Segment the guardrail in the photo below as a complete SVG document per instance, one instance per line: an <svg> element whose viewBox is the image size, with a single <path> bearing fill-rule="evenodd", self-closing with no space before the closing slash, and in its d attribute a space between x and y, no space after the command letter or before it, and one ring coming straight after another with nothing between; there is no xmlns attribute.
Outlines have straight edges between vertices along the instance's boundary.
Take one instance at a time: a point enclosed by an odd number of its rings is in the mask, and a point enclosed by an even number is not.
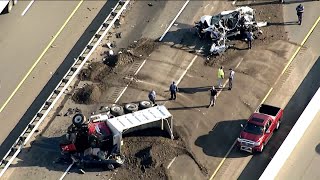
<svg viewBox="0 0 320 180"><path fill-rule="evenodd" d="M112 27L117 19L119 19L121 13L125 10L127 5L129 4L130 0L120 0L115 6L107 17L103 23L98 29L87 45L80 54L75 60L75 61L59 83L58 84L55 89L50 95L33 118L28 125L17 139L3 158L0 163L0 167L1 171L0 176L1 178L8 168L21 151L24 146L25 146L39 126L43 121L51 110L52 110L59 99L63 94L88 60L90 56L94 51L105 36Z"/></svg>
<svg viewBox="0 0 320 180"><path fill-rule="evenodd" d="M260 177L259 180L264 180L275 179L279 172L282 167L293 151L295 147L303 136L305 132L309 126L320 109L319 105L320 95L320 88L319 88L297 121L284 141L270 162Z"/></svg>

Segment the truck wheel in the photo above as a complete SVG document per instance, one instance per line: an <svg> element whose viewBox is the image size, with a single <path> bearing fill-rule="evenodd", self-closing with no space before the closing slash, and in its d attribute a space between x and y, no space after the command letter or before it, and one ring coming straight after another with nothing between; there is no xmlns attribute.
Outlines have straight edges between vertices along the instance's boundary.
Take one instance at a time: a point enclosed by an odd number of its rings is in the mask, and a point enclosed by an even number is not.
<svg viewBox="0 0 320 180"><path fill-rule="evenodd" d="M152 102L150 101L147 100L139 102L139 107L142 111L142 109L146 109L152 107Z"/></svg>
<svg viewBox="0 0 320 180"><path fill-rule="evenodd" d="M280 119L277 123L276 128L277 131L280 127L281 122Z"/></svg>
<svg viewBox="0 0 320 180"><path fill-rule="evenodd" d="M74 115L74 116L72 120L73 124L78 127L80 127L85 121L85 116L82 114L78 114Z"/></svg>
<svg viewBox="0 0 320 180"><path fill-rule="evenodd" d="M13 1L11 0L9 2L3 11L5 13L10 13L12 9L13 5Z"/></svg>
<svg viewBox="0 0 320 180"><path fill-rule="evenodd" d="M264 144L262 142L261 148L259 150L260 153L262 153L264 149Z"/></svg>
<svg viewBox="0 0 320 180"><path fill-rule="evenodd" d="M124 108L124 109L126 113L131 113L137 111L138 111L138 105L133 103L129 103L125 105Z"/></svg>
<svg viewBox="0 0 320 180"><path fill-rule="evenodd" d="M107 167L109 170L114 170L114 165L112 164L108 164Z"/></svg>
<svg viewBox="0 0 320 180"><path fill-rule="evenodd" d="M110 113L115 116L120 116L124 114L124 111L122 106L117 105L113 105L110 109Z"/></svg>

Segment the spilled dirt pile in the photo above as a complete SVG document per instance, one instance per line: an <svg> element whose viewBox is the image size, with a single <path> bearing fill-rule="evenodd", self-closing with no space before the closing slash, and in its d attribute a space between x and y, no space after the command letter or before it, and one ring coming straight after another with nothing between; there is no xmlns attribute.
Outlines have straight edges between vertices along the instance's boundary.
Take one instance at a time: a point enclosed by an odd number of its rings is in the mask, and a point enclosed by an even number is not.
<svg viewBox="0 0 320 180"><path fill-rule="evenodd" d="M126 179L125 177L128 179L139 179L158 180L167 179L165 171L166 167L171 160L179 155L184 154L188 154L184 142L179 138L174 139L176 140L171 140L168 136L167 132L156 129L147 129L142 131L138 131L127 135L124 139L123 152L127 159L125 164L117 173L113 178L121 180Z"/></svg>
<svg viewBox="0 0 320 180"><path fill-rule="evenodd" d="M91 104L97 102L99 102L99 99L101 95L101 93L103 89L102 87L96 84L88 84L83 87L79 89L73 94L72 99L75 102L79 104Z"/></svg>

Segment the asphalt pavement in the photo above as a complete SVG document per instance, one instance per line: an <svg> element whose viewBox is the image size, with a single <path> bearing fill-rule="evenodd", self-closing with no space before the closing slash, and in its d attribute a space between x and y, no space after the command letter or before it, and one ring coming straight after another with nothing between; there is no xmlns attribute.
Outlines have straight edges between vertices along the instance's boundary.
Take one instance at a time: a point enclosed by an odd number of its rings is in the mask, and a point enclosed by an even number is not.
<svg viewBox="0 0 320 180"><path fill-rule="evenodd" d="M83 49L94 33L97 28L104 20L116 3L116 1L83 1L47 1L35 1L23 16L21 14L30 2L27 1L19 1L18 5L13 9L12 13L0 16L1 29L0 38L0 51L1 55L0 78L0 107L4 107L0 114L0 140L1 144L0 155L3 156L34 115L73 62L73 60ZM25 79L23 83L21 82L34 65L34 68ZM49 44L56 35L58 35L51 45ZM17 88L17 90L11 98L10 97ZM48 51L44 50L49 46ZM74 11L74 16L70 16ZM69 22L66 20L71 17ZM37 59L39 61L36 65ZM21 85L18 90L19 84Z"/></svg>
<svg viewBox="0 0 320 180"><path fill-rule="evenodd" d="M276 133L268 144L265 150L262 154L257 154L253 156L246 153L239 152L236 148L233 149L214 177L216 179L222 179L227 177L230 179L258 179L289 132L320 85L318 68L320 68L319 59L320 52L316 49L320 45L318 40L320 36L319 31L319 23L293 60L288 68L281 77L268 97L265 102L269 104L284 108L284 116L280 131ZM295 50L298 46L305 38L308 32L314 24L317 19L320 15L316 8L320 6L319 2L309 2L304 4L306 10L305 12L302 26L294 25L296 24L290 25L283 24L288 32L289 42L296 45ZM292 1L284 5L284 22L295 22L297 19L295 12L295 8L298 2Z"/></svg>

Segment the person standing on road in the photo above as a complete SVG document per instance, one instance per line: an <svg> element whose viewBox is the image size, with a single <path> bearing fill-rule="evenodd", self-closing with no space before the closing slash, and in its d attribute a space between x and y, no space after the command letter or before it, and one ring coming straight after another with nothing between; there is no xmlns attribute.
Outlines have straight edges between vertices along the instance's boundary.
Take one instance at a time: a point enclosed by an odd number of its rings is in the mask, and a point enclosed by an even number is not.
<svg viewBox="0 0 320 180"><path fill-rule="evenodd" d="M156 93L153 89L149 92L148 96L149 100L154 104L155 104L156 94Z"/></svg>
<svg viewBox="0 0 320 180"><path fill-rule="evenodd" d="M213 85L212 88L210 90L210 102L208 108L210 108L210 107L215 105L217 95L217 91Z"/></svg>
<svg viewBox="0 0 320 180"><path fill-rule="evenodd" d="M229 86L228 90L231 90L232 88L234 76L235 73L233 69L232 68L228 69L230 70L229 75Z"/></svg>
<svg viewBox="0 0 320 180"><path fill-rule="evenodd" d="M221 88L222 88L222 79L224 79L224 75L223 66L221 66L218 70L218 87Z"/></svg>
<svg viewBox="0 0 320 180"><path fill-rule="evenodd" d="M248 45L248 49L251 49L252 47L253 34L251 30L248 30L246 33L246 37Z"/></svg>
<svg viewBox="0 0 320 180"><path fill-rule="evenodd" d="M176 93L178 90L178 88L174 81L173 81L169 88L170 92L171 92L171 96L170 100L176 100Z"/></svg>
<svg viewBox="0 0 320 180"><path fill-rule="evenodd" d="M298 24L301 25L302 23L302 17L304 10L304 6L301 4L299 4L296 8L297 15L298 17Z"/></svg>

